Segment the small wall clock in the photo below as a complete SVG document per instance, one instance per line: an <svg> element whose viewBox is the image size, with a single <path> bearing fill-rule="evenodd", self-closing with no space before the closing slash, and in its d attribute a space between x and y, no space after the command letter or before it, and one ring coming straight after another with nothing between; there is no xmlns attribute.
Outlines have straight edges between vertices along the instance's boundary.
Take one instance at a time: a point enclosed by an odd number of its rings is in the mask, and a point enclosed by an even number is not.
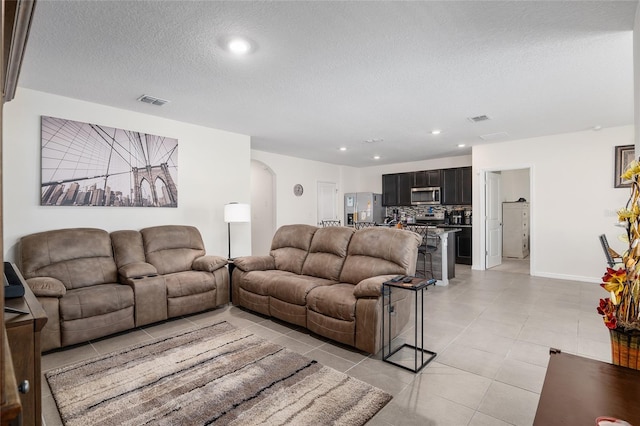
<svg viewBox="0 0 640 426"><path fill-rule="evenodd" d="M294 195L299 197L300 196L303 194L303 186L300 184L295 184L293 188Z"/></svg>

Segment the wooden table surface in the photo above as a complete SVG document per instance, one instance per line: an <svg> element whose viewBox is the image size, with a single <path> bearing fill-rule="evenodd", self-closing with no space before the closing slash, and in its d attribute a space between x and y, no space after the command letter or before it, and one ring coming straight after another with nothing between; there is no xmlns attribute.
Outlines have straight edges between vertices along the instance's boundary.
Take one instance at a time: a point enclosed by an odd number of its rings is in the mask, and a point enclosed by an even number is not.
<svg viewBox="0 0 640 426"><path fill-rule="evenodd" d="M594 426L596 417L608 416L624 420L635 426L640 426L640 371L565 353L552 353L550 359L535 418L534 425L543 426L561 425L568 426Z"/></svg>

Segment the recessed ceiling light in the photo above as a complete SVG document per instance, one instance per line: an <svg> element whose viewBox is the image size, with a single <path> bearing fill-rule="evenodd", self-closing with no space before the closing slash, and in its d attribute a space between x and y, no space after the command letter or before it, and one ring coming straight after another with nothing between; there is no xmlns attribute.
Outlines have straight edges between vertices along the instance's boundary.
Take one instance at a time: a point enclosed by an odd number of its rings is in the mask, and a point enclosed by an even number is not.
<svg viewBox="0 0 640 426"><path fill-rule="evenodd" d="M345 147L340 147L339 150L341 151L345 151L348 149Z"/></svg>
<svg viewBox="0 0 640 426"><path fill-rule="evenodd" d="M227 44L229 51L237 55L243 55L249 53L251 49L251 44L247 39L236 37L229 40Z"/></svg>
<svg viewBox="0 0 640 426"><path fill-rule="evenodd" d="M380 156L378 155L376 155L372 158L375 160L379 160L380 158Z"/></svg>
<svg viewBox="0 0 640 426"><path fill-rule="evenodd" d="M432 136L433 135L437 135L441 133L441 130L436 130L438 129L431 131Z"/></svg>
<svg viewBox="0 0 640 426"><path fill-rule="evenodd" d="M457 148L461 148L465 147L465 144L462 143L457 145L459 147Z"/></svg>
<svg viewBox="0 0 640 426"><path fill-rule="evenodd" d="M593 129L594 131L598 131L602 129L602 126L598 125L594 126Z"/></svg>

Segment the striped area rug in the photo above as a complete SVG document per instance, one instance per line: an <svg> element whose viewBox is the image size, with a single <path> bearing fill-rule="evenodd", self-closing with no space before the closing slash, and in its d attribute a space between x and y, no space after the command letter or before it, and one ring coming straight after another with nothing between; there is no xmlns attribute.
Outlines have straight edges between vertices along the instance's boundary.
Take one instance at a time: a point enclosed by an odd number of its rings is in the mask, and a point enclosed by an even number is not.
<svg viewBox="0 0 640 426"><path fill-rule="evenodd" d="M213 424L236 425L363 425L391 400L391 396L379 389L228 324L223 322L139 345L47 372L46 377L65 426L107 425L205 425Z"/></svg>

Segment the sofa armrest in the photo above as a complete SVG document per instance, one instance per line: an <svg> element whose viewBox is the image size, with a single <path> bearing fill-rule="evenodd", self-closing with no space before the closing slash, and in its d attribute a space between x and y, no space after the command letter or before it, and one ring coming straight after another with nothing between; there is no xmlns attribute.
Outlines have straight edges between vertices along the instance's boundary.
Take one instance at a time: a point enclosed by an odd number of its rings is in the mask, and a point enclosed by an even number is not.
<svg viewBox="0 0 640 426"><path fill-rule="evenodd" d="M223 267L228 264L227 259L219 256L207 255L195 259L192 265L192 269L195 270L208 272L212 272Z"/></svg>
<svg viewBox="0 0 640 426"><path fill-rule="evenodd" d="M27 283L35 296L40 297L55 297L59 298L64 296L66 293L66 286L59 280L52 277L34 277L26 280Z"/></svg>
<svg viewBox="0 0 640 426"><path fill-rule="evenodd" d="M269 255L263 256L253 256L239 257L234 259L233 262L236 267L245 272L256 271L272 270L276 269L275 263L275 259Z"/></svg>
<svg viewBox="0 0 640 426"><path fill-rule="evenodd" d="M119 276L125 280L131 278L153 275L157 275L157 269L152 265L148 263L144 262L135 262L119 267L118 272Z"/></svg>
<svg viewBox="0 0 640 426"><path fill-rule="evenodd" d="M355 286L354 291L354 296L357 298L361 298L372 297L376 298L382 296L382 291L383 283L391 279L397 275L382 275L368 278L361 281Z"/></svg>

